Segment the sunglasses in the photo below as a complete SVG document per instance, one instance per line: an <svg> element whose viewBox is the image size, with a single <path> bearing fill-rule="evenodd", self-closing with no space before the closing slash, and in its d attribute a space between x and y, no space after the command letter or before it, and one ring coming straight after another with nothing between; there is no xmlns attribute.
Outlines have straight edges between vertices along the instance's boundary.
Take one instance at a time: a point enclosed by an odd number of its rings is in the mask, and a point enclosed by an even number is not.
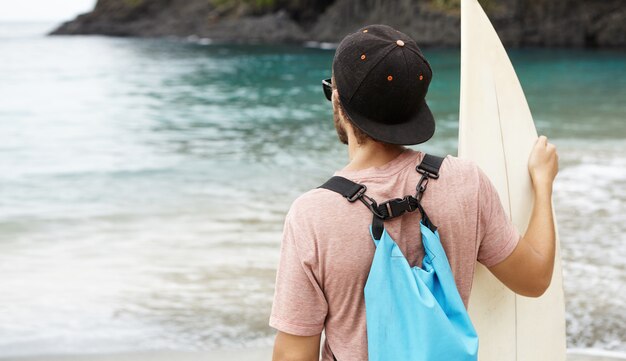
<svg viewBox="0 0 626 361"><path fill-rule="evenodd" d="M329 79L326 79L322 80L322 84L324 93L327 99L330 101L332 100L332 85L330 77Z"/></svg>

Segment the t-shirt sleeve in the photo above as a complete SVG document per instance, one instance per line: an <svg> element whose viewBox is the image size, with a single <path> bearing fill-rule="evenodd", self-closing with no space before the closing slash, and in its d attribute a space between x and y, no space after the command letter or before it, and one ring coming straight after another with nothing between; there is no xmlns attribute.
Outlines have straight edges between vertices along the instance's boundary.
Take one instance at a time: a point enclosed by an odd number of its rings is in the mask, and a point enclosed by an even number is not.
<svg viewBox="0 0 626 361"><path fill-rule="evenodd" d="M322 332L328 308L326 300L323 292L313 270L318 264L315 260L316 256L311 242L298 226L296 218L291 209L286 218L282 240L280 257L277 272L274 297L269 325L274 328L283 332L300 336L309 336L316 335Z"/></svg>
<svg viewBox="0 0 626 361"><path fill-rule="evenodd" d="M478 261L487 267L491 267L505 260L513 251L519 242L520 236L503 207L497 192L494 186L485 174L479 168L478 209L478 239L480 243L477 257Z"/></svg>

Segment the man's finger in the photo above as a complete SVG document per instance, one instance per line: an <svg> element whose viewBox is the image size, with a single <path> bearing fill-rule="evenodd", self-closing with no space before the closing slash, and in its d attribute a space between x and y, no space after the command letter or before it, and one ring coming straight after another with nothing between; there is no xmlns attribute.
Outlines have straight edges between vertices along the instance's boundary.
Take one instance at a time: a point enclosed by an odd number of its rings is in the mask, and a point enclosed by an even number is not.
<svg viewBox="0 0 626 361"><path fill-rule="evenodd" d="M545 146L547 143L547 137L543 135L539 136L539 137L537 141L537 144L540 144Z"/></svg>

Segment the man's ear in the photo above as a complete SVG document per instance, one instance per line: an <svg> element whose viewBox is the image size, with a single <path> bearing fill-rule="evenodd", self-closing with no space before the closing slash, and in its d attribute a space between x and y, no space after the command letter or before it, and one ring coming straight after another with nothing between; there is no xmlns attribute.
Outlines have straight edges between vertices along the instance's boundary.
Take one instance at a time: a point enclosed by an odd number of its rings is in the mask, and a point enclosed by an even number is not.
<svg viewBox="0 0 626 361"><path fill-rule="evenodd" d="M337 89L335 87L332 91L331 100L332 105L334 110L338 110L337 108L339 104L339 94Z"/></svg>
<svg viewBox="0 0 626 361"><path fill-rule="evenodd" d="M332 90L332 98L336 98L338 102L339 98L339 93L337 88L335 87L333 87Z"/></svg>

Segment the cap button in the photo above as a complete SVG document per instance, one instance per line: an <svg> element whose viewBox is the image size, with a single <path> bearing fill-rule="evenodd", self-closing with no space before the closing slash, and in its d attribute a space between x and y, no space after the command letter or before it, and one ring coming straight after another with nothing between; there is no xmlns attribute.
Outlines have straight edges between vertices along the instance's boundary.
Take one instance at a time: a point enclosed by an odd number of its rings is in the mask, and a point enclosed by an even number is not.
<svg viewBox="0 0 626 361"><path fill-rule="evenodd" d="M396 43L397 45L402 47L403 46L406 44L401 40L397 40Z"/></svg>

